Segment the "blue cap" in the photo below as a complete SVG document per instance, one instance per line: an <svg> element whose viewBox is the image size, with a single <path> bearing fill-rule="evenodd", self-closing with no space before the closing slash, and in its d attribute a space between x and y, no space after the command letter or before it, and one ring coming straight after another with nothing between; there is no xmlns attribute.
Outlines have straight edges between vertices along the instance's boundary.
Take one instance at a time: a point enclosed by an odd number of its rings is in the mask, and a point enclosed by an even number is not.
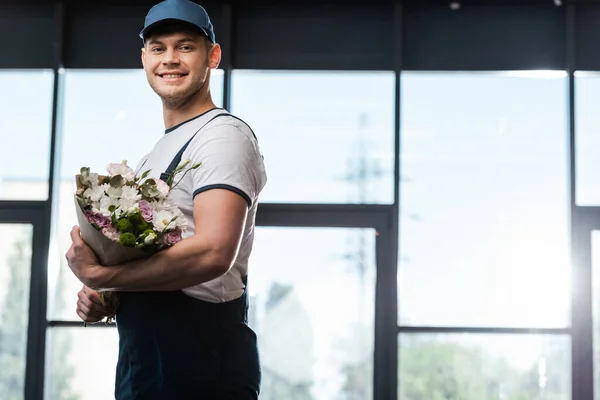
<svg viewBox="0 0 600 400"><path fill-rule="evenodd" d="M175 21L179 21L191 24L205 34L213 44L215 41L215 36L212 23L206 10L201 6L189 0L166 0L157 4L151 8L146 16L143 30L140 32L140 36L143 40L147 32L152 28L162 22Z"/></svg>

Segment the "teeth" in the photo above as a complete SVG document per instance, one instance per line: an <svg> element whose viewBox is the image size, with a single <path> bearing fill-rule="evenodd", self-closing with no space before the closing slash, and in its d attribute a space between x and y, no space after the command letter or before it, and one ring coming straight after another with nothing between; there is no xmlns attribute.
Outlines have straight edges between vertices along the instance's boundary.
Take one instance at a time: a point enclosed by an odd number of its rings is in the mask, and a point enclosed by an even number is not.
<svg viewBox="0 0 600 400"><path fill-rule="evenodd" d="M163 77L169 79L174 78L178 78L182 76L183 75L177 74L164 74Z"/></svg>

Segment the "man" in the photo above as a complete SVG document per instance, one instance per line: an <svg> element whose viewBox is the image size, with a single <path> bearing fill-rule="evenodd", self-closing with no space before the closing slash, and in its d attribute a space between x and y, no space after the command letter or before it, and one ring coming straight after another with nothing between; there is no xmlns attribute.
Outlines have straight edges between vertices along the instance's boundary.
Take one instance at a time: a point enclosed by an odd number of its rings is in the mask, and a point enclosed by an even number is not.
<svg viewBox="0 0 600 400"><path fill-rule="evenodd" d="M119 302L116 319L119 336L119 356L116 375L115 396L117 400L258 399L261 375L256 336L247 324L246 280L248 259L251 251L258 197L266 182L266 173L256 139L248 125L213 104L209 88L211 70L218 67L221 55L209 17L203 8L187 0L166 0L154 6L147 14L144 28L140 34L144 44L141 56L149 85L162 98L165 134L138 166L137 173L150 169L153 176L169 173L180 159L203 163L199 168L187 174L169 196L190 220L188 236L173 246L147 259L110 267L100 266L93 252L81 239L78 226L71 231L72 245L66 255L70 268L84 285L78 296L77 313L85 322L96 322L107 316L97 291L110 289L118 292Z"/></svg>

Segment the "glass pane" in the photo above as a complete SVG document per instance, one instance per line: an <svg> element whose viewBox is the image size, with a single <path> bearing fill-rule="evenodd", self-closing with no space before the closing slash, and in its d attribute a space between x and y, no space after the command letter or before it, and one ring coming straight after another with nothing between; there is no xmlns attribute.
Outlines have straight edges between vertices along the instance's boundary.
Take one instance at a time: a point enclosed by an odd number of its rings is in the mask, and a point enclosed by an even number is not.
<svg viewBox="0 0 600 400"><path fill-rule="evenodd" d="M576 204L581 206L592 205L600 205L600 188L597 183L597 171L600 166L597 155L600 151L600 116L597 111L597 105L600 100L600 73L575 72L575 124L576 128L575 143L575 190Z"/></svg>
<svg viewBox="0 0 600 400"><path fill-rule="evenodd" d="M258 71L239 70L232 73L232 112L250 124L258 138L269 175L269 182L261 196L261 202L301 203L394 203L394 97L395 77L393 72L324 72Z"/></svg>
<svg viewBox="0 0 600 400"><path fill-rule="evenodd" d="M74 185L74 175L78 173L81 166L86 165L98 172L106 171L106 165L111 162L118 162L125 159L131 165L135 166L144 155L151 150L154 144L164 133L161 101L148 85L145 74L142 70L67 70L65 74L65 84L64 131L59 191L58 197L57 237L52 238L52 249L56 249L50 255L49 282L49 302L48 315L50 319L77 319L73 299L82 286L70 271L61 278L57 276L61 268L68 268L65 263L64 255L71 244L70 231L73 225L77 224L73 199ZM210 85L214 95L222 99L223 71L216 71ZM60 280L62 285L59 291L54 285ZM65 299L69 299L64 306L58 306Z"/></svg>
<svg viewBox="0 0 600 400"><path fill-rule="evenodd" d="M0 372L0 392L3 399L19 400L24 398L27 337L29 310L29 297L33 227L28 224L0 224L0 268Z"/></svg>
<svg viewBox="0 0 600 400"><path fill-rule="evenodd" d="M399 323L404 325L566 327L570 322L569 204L566 118L567 84L564 72L530 73L505 74L483 73L405 73L402 78L403 95L402 100L401 191L399 290Z"/></svg>
<svg viewBox="0 0 600 400"><path fill-rule="evenodd" d="M274 228L258 227L249 268L250 324L258 334L263 370L263 385L261 400L298 399L314 400L327 399L372 399L372 392L375 267L375 232L369 229L289 228Z"/></svg>
<svg viewBox="0 0 600 400"><path fill-rule="evenodd" d="M52 70L40 70L38 71L0 71L0 85L3 94L0 98L0 118L2 125L0 140L3 155L0 159L0 200L46 200L48 196L48 175L52 118L53 75Z"/></svg>
<svg viewBox="0 0 600 400"><path fill-rule="evenodd" d="M600 400L600 231L597 230L592 232L591 237L592 285L592 297L593 331L594 365L594 400Z"/></svg>
<svg viewBox="0 0 600 400"><path fill-rule="evenodd" d="M569 400L571 396L571 383L570 342L568 337L558 336L525 335L521 336L506 335L447 334L401 334L399 340L399 383L398 396L399 400L432 400L436 399L485 400L535 400L539 399L556 400Z"/></svg>
<svg viewBox="0 0 600 400"><path fill-rule="evenodd" d="M44 400L97 400L114 399L114 389L116 366L118 355L118 334L116 329L111 327L84 327L79 328L52 328L48 330L47 335Z"/></svg>

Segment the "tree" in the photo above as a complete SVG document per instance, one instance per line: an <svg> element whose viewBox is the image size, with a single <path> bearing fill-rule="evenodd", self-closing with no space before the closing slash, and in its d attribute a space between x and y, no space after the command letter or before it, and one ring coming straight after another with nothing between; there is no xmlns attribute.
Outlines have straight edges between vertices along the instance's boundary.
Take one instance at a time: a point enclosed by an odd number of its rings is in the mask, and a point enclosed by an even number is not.
<svg viewBox="0 0 600 400"><path fill-rule="evenodd" d="M7 265L10 276L2 314L0 322L0 371L0 389L3 399L10 400L22 399L24 395L28 317L28 305L29 283L31 260L31 240L29 235L22 233L20 237L16 240L7 260Z"/></svg>
<svg viewBox="0 0 600 400"><path fill-rule="evenodd" d="M24 395L24 389L28 318L28 299L31 258L31 237L23 233L16 241L8 257L7 265L10 276L7 287L8 289L3 303L4 305L0 323L0 370L4 372L0 376L0 392L5 400L22 399Z"/></svg>
<svg viewBox="0 0 600 400"><path fill-rule="evenodd" d="M312 379L312 338L313 334L310 324L310 319L296 293L291 285L274 282L270 286L265 303L265 313L258 330L261 341L262 377L262 388L261 399L268 400L288 399L293 400L315 400L311 393Z"/></svg>
<svg viewBox="0 0 600 400"><path fill-rule="evenodd" d="M569 387L563 383L571 377L563 374L569 370L563 366L569 365L564 352L559 348L548 348L543 357L526 371L516 371L506 360L494 357L477 347L452 341L429 340L418 336L407 336L402 338L402 343L399 352L399 400L566 400L570 398ZM345 379L342 398L356 400L370 398L359 394L364 392L365 387L371 388L372 372L369 360L360 364L348 365L343 368ZM540 363L548 368L540 368Z"/></svg>
<svg viewBox="0 0 600 400"><path fill-rule="evenodd" d="M28 320L29 316L29 288L31 265L31 231L22 231L17 237L9 255L7 265L10 277L8 281L8 289L4 301L4 305L0 321L0 378L0 392L3 400L22 400L24 395ZM66 366L64 355L68 350L68 344L64 344L61 351L60 360L53 365L61 366L65 372L54 376L59 378L50 383L51 389L48 394L47 399L75 400L68 387L68 376L71 372Z"/></svg>
<svg viewBox="0 0 600 400"><path fill-rule="evenodd" d="M51 372L51 376L46 381L46 398L50 400L76 400L80 397L72 392L70 381L74 373L74 369L72 365L67 362L67 356L71 349L72 337L70 329L61 329L61 333L49 337L46 353L49 360L47 364L54 367ZM64 261L62 257L56 289L56 309L63 309L65 303L63 296L64 275L68 268Z"/></svg>

